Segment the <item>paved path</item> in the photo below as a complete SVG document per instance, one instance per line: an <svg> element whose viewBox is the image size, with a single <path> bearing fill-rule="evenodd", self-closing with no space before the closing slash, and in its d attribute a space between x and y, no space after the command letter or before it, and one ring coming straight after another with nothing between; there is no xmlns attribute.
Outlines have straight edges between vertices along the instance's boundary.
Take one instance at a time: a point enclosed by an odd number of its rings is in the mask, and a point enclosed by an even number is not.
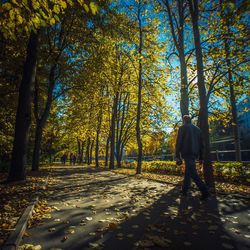
<svg viewBox="0 0 250 250"><path fill-rule="evenodd" d="M54 211L38 225L26 231L29 236L24 238L22 244L42 245L42 249L68 249L73 250L94 249L116 250L145 249L179 249L206 250L235 249L246 250L250 248L249 230L250 220L249 199L230 195L211 198L207 201L202 203L198 200L199 194L195 189L188 198L181 198L179 194L180 187L175 185L163 184L156 182L127 176L108 171L97 171L81 167L74 167L73 169L57 168L53 170L53 178L55 182L49 186L47 193L49 205L54 207Z"/></svg>

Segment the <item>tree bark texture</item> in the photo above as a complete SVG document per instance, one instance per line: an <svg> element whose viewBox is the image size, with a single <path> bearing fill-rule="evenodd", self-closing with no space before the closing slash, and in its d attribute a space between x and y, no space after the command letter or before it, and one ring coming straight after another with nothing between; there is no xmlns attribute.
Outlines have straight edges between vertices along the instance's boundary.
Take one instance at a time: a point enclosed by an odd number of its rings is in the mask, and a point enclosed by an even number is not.
<svg viewBox="0 0 250 250"><path fill-rule="evenodd" d="M141 174L142 164L142 150L143 144L142 146L141 131L141 122L140 124L141 119L141 115L142 95L142 60L141 58L142 54L143 40L143 36L141 18L141 7L139 3L137 17L138 18L139 30L139 36L140 40L139 45L139 67L138 72L139 76L138 81L138 95L137 93L138 100L137 107L136 126L136 136L138 148L137 166L136 173L137 174Z"/></svg>
<svg viewBox="0 0 250 250"><path fill-rule="evenodd" d="M227 66L228 78L230 93L230 100L231 106L232 122L234 138L235 152L235 160L241 162L241 152L240 137L239 124L238 120L237 111L236 101L234 88L233 77L231 67L232 67L230 57L230 42L228 38L229 34L230 34L229 23L229 17L223 12L222 8L223 0L220 0L220 4L221 16L222 20L225 21L226 27L226 31L227 35L223 35L225 53L226 55L226 62Z"/></svg>
<svg viewBox="0 0 250 250"><path fill-rule="evenodd" d="M110 134L110 162L109 167L110 169L114 169L115 165L115 127L117 115L117 109L119 93L120 92L116 92L115 96L114 97L112 111L111 125Z"/></svg>
<svg viewBox="0 0 250 250"><path fill-rule="evenodd" d="M27 50L26 58L23 69L23 73L21 83L19 89L18 105L16 115L15 132L13 146L11 164L9 173L7 181L9 182L14 181L25 180L26 176L25 169L26 160L28 143L28 139L31 122L31 99L33 88L34 83L36 75L36 67L38 54L39 38L39 30L37 33L31 32L28 43Z"/></svg>
<svg viewBox="0 0 250 250"><path fill-rule="evenodd" d="M38 86L35 87L34 102L34 110L36 121L36 134L33 153L32 164L32 171L38 171L39 169L40 153L42 138L43 129L44 129L46 122L49 116L53 98L53 91L55 87L55 78L56 64L55 64L51 66L49 76L47 98L46 102L45 107L41 115L39 115L38 107L39 103L38 98Z"/></svg>
<svg viewBox="0 0 250 250"><path fill-rule="evenodd" d="M185 55L184 38L184 29L185 17L184 13L185 9L185 1L183 0L177 0L178 19L178 25L177 23L177 19L175 13L172 12L170 7L169 0L165 0L164 3L167 9L168 17L171 33L173 38L174 44L178 52L178 55L180 63L180 92L181 96L180 101L180 108L182 117L189 114L189 103L188 86L188 82L187 67ZM176 24L176 29L174 24L175 22Z"/></svg>
<svg viewBox="0 0 250 250"><path fill-rule="evenodd" d="M193 30L195 47L196 57L197 69L198 83L198 87L200 107L199 113L200 117L200 129L201 127L204 143L204 162L203 166L204 178L206 183L209 187L214 188L214 184L213 171L210 150L210 137L209 133L208 112L208 107L206 91L205 85L203 59L200 39L200 35L198 23L199 12L198 11L198 0L189 0L188 2L191 15Z"/></svg>

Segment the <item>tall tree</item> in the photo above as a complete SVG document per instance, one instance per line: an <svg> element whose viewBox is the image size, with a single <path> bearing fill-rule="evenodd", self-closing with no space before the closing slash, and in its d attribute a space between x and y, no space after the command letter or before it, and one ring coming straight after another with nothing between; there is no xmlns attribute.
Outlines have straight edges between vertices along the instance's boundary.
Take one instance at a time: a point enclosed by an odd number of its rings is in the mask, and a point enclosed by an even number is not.
<svg viewBox="0 0 250 250"><path fill-rule="evenodd" d="M176 50L177 50L180 64L180 92L181 96L180 101L180 105L181 115L184 116L185 114L189 114L189 104L188 85L187 62L185 50L185 45L184 47L185 42L184 38L186 10L187 5L185 0L182 0L172 1L172 5L173 7L171 8L169 0L163 0L163 4L166 6L166 10L168 14L168 19L172 36ZM176 9L174 9L174 8L174 3L175 1Z"/></svg>
<svg viewBox="0 0 250 250"><path fill-rule="evenodd" d="M223 35L224 46L225 54L227 69L227 73L230 92L230 98L231 108L232 120L233 132L234 136L235 152L236 159L237 161L241 161L241 154L240 135L238 117L237 110L235 94L233 78L232 69L232 65L230 57L230 43L229 39L231 31L230 30L230 22L229 18L233 15L234 15L230 9L230 7L222 0L220 0L220 9L221 19L224 27L223 27L225 32Z"/></svg>
<svg viewBox="0 0 250 250"><path fill-rule="evenodd" d="M8 180L9 181L25 180L25 165L28 142L28 138L31 121L31 96L36 74L37 53L39 42L39 30L45 26L51 26L60 21L58 15L63 13L67 6L67 2L63 1L58 2L42 1L23 2L12 1L10 2L0 3L0 5L2 12L0 23L2 32L5 38L16 39L18 33L26 32L29 37L29 41L27 47L27 54L23 69L22 80L19 89L18 106L16 116L15 133L13 145L11 165ZM90 6L92 12L96 13L97 9L94 3ZM86 8L86 4L84 5L83 1L77 1L81 6ZM50 13L47 15L44 13Z"/></svg>
<svg viewBox="0 0 250 250"><path fill-rule="evenodd" d="M33 86L35 80L36 72L36 68L38 53L37 55L39 40L39 32L31 32L27 48L27 54L25 63L23 69L23 74L21 83L19 89L19 94L18 105L16 115L15 133L13 145L12 157L10 169L7 181L11 182L12 181L24 180L26 177L25 169L28 140L29 133L31 122L31 101Z"/></svg>
<svg viewBox="0 0 250 250"><path fill-rule="evenodd" d="M142 154L143 144L142 146L141 131L141 115L142 95L143 80L142 75L142 59L143 39L143 32L141 16L142 16L142 10L143 6L141 0L139 0L138 6L137 17L138 21L139 37L138 55L139 59L138 64L138 90L137 99L138 97L137 108L136 127L136 136L138 149L137 164L136 174L141 174Z"/></svg>
<svg viewBox="0 0 250 250"><path fill-rule="evenodd" d="M188 0L188 3L191 16L193 30L196 58L197 76L198 80L197 84L198 86L200 107L199 112L199 125L202 131L204 143L204 162L203 166L204 176L206 183L209 187L214 187L213 171L211 159L210 148L210 137L209 133L208 112L208 101L206 91L204 75L203 57L202 52L200 35L199 24L199 11L198 0Z"/></svg>

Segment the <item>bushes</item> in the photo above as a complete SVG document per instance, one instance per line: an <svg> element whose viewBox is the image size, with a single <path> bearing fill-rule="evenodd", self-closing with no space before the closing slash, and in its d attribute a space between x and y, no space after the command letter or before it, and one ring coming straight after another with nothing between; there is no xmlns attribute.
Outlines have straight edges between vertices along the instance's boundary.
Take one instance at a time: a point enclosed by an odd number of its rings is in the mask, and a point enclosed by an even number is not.
<svg viewBox="0 0 250 250"><path fill-rule="evenodd" d="M214 175L217 177L227 180L233 180L237 181L238 180L243 181L250 182L250 165L249 163L233 162L224 162L226 163L220 162L215 162L214 165Z"/></svg>
<svg viewBox="0 0 250 250"><path fill-rule="evenodd" d="M239 181L244 182L250 182L250 164L248 163L232 162L214 162L213 165L214 172L214 176L221 180ZM143 172L163 174L174 175L183 175L184 171L184 166L177 166L175 162L173 161L155 161L145 162L146 161L142 162L142 170ZM123 163L123 167L131 169L136 169L137 163L135 160L134 162L128 163ZM198 166L198 171L202 171L199 168Z"/></svg>
<svg viewBox="0 0 250 250"><path fill-rule="evenodd" d="M179 175L183 173L183 166L176 166L176 163L173 161L152 161L148 162L144 161L142 163L142 171L145 172L153 173L170 174L175 174ZM124 163L124 166L125 168L136 169L137 163L135 160L134 162L128 163Z"/></svg>

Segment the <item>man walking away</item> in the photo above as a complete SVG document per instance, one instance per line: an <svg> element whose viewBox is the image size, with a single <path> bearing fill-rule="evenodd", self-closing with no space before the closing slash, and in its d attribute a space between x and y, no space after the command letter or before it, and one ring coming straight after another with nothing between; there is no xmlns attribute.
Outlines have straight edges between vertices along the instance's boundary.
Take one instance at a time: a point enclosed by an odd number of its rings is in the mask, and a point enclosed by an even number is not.
<svg viewBox="0 0 250 250"><path fill-rule="evenodd" d="M198 158L201 165L203 162L203 147L204 149L201 130L197 127L192 124L190 116L184 114L183 119L183 125L179 129L176 142L176 160L177 164L181 162L181 158L183 158L185 163L185 173L183 182L182 191L183 196L186 196L191 183L191 177L199 189L202 195L200 200L206 200L210 195L207 188L205 184L197 174L196 165L196 159Z"/></svg>

